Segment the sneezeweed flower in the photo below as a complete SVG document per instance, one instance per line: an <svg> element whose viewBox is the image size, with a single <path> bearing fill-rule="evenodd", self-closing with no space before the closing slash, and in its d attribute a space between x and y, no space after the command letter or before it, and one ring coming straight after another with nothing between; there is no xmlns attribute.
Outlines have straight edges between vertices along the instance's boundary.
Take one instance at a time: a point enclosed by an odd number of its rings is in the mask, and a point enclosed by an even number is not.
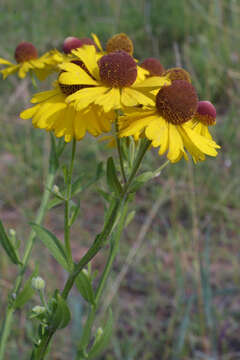
<svg viewBox="0 0 240 360"><path fill-rule="evenodd" d="M214 106L211 102L207 101L199 101L198 104L197 110L194 116L193 121L194 130L198 132L200 134L211 139L213 138L209 132L208 127L216 124L216 110Z"/></svg>
<svg viewBox="0 0 240 360"><path fill-rule="evenodd" d="M39 58L37 50L33 44L29 42L21 42L16 48L15 52L15 56L16 64L10 62L4 59L0 58L0 64L6 67L0 71L2 74L4 79L10 75L17 72L20 78L24 78L28 72L34 72L39 80L44 80L51 72L56 70L58 61L56 57L55 58L56 53L50 52L46 53Z"/></svg>
<svg viewBox="0 0 240 360"><path fill-rule="evenodd" d="M64 85L78 86L79 90L68 96L66 100L67 103L73 103L76 110L82 110L92 104L101 106L105 112L112 110L121 109L124 107L135 106L139 104L146 105L153 105L154 101L146 94L147 89L159 88L164 85L170 84L170 81L163 77L152 77L140 82L138 75L137 65L134 59L127 53L123 51L114 52L103 56L97 61L96 50L94 46L85 46L72 52L83 66L72 63L66 63L59 66L63 71L59 77L59 84ZM87 69L88 73L84 70Z"/></svg>
<svg viewBox="0 0 240 360"><path fill-rule="evenodd" d="M148 58L144 60L140 65L144 69L149 71L149 74L146 76L161 76L164 72L164 68L163 66L158 59L154 58Z"/></svg>
<svg viewBox="0 0 240 360"><path fill-rule="evenodd" d="M205 160L205 155L216 156L218 146L214 141L194 130L192 120L197 111L198 103L198 98L195 89L190 83L185 80L176 80L169 86L165 86L160 89L156 97L154 106L143 109L132 110L128 115L119 118L119 136L122 137L133 135L136 140L140 137L145 137L150 140L153 147L160 147L159 152L159 156L167 152L167 158L173 163L178 161L183 157L188 160L186 150L190 153L193 158L194 162Z"/></svg>
<svg viewBox="0 0 240 360"><path fill-rule="evenodd" d="M104 51L100 41L96 34L91 34L97 47L99 51L102 55L108 54L112 52L120 51L124 51L128 53L129 55L133 55L134 50L134 46L132 40L124 33L120 33L113 36L109 39L108 40L106 44L106 52ZM149 73L148 69L143 69L145 68L137 66L138 74L138 78L137 80L141 81L145 79L149 74ZM135 58L134 61L138 62Z"/></svg>
<svg viewBox="0 0 240 360"><path fill-rule="evenodd" d="M104 114L100 106L94 104L80 111L76 110L72 104L67 104L65 100L69 94L72 94L80 88L74 85L61 85L57 82L56 82L53 89L48 91L38 93L34 95L31 101L35 105L32 107L23 111L19 116L23 119L28 119L32 118L32 124L37 128L44 129L47 131L53 131L56 137L64 137L65 142L69 142L74 138L77 140L81 140L85 135L87 131L95 137L105 132L109 132L111 128L111 123L115 118L115 114L113 111Z"/></svg>

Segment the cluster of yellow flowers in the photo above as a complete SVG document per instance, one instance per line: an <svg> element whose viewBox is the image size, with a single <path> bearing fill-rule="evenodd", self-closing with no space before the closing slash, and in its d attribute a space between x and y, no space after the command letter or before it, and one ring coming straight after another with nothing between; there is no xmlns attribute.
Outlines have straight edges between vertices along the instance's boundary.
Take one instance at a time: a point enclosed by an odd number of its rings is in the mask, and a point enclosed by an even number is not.
<svg viewBox="0 0 240 360"><path fill-rule="evenodd" d="M146 138L150 140L153 147L159 147L159 155L166 153L168 159L172 162L178 162L183 156L187 161L189 152L195 162L205 160L205 155L216 156L218 146L213 140L207 128L215 124L216 114L215 108L209 101L199 101L189 73L181 68L174 68L166 70L157 59L149 58L140 63L133 57L133 43L126 34L118 34L109 39L106 45L106 51L104 51L98 38L93 34L93 40L88 38L80 39L70 37L65 40L63 46L63 53L53 50L39 57L35 48L31 43L20 43L16 49L15 58L18 64L13 64L1 58L0 63L4 65L2 72L4 78L17 71L21 78L25 76L28 71L33 71L40 80L45 78L53 71L58 71L58 76L53 85L53 89L35 94L31 101L35 105L19 114L22 119L32 118L32 122L35 127L55 132L56 137L63 137L67 143L74 138L80 140L88 132L94 136L109 132L113 122L117 121L118 134L119 138L133 136L137 142L140 138Z"/></svg>

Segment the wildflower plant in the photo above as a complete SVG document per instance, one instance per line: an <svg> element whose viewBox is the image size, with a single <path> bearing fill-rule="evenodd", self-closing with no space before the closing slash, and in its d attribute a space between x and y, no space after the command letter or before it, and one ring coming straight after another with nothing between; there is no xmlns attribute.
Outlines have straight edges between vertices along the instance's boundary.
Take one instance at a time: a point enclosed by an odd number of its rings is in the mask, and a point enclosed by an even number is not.
<svg viewBox="0 0 240 360"><path fill-rule="evenodd" d="M10 293L4 321L2 327L0 345L0 360L4 359L5 351L13 320L15 310L23 307L31 298L34 293L38 292L40 304L33 307L30 316L33 321L38 321L39 327L33 346L31 359L37 360L45 359L56 332L70 324L71 316L68 299L74 283L88 305L88 315L76 350L75 359L93 359L100 354L108 342L112 331L113 319L111 308L107 309L106 322L94 332L96 314L100 307L102 295L115 258L118 254L121 235L131 215L129 208L133 200L135 192L148 181L161 173L167 164L177 162L184 158L187 162L190 156L195 163L206 159L206 155L216 157L219 147L213 139L209 131L209 126L215 125L216 111L213 105L207 101L199 101L197 93L192 83L190 74L182 68L164 69L158 59L148 58L138 65L138 61L133 56L133 44L126 34L120 33L108 40L105 51L96 35L91 39L66 38L63 45L64 55L55 49L39 58L33 44L22 43L17 47L15 57L18 64L14 65L2 58L0 62L5 67L1 72L4 78L17 71L22 79L30 69L37 77L47 76L52 71L56 71L57 75L52 89L34 94L31 100L32 106L22 111L19 118L30 119L35 127L51 133L51 150L49 156L49 170L39 211L34 222L30 223L32 228L23 256L20 256L12 238L0 222L0 241L11 261L19 270L15 283ZM88 250L78 262L74 261L71 242L71 229L78 216L80 208L79 197L83 188L81 172L73 182L77 142L88 133L95 138L104 134L111 138L116 150L116 157L109 156L105 163L98 164L94 177L89 183L97 182L105 173L106 187L102 191L107 202L102 229L94 238ZM39 276L37 268L23 285L24 277L36 238L41 240L58 263L69 274L62 289L55 289L54 293L47 298L45 294L46 282ZM64 243L41 224L47 210L59 204L64 204ZM157 147L160 156L167 156L159 168L149 172L140 171L146 154L152 147ZM102 272L94 282L90 263L106 244L109 253ZM64 167L62 188L55 184L55 176L62 164L61 156L68 142L72 149L69 164ZM39 76L39 69L43 74Z"/></svg>

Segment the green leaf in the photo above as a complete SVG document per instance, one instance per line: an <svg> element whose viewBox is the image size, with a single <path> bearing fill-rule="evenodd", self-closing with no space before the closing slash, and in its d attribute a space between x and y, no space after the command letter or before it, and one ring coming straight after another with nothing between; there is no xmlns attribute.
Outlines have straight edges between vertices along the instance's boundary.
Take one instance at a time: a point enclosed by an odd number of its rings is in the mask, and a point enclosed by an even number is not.
<svg viewBox="0 0 240 360"><path fill-rule="evenodd" d="M112 157L109 157L107 161L107 167L106 172L108 187L109 185L110 190L117 194L120 194L122 191L122 187L118 179L116 170L113 159Z"/></svg>
<svg viewBox="0 0 240 360"><path fill-rule="evenodd" d="M71 227L75 221L79 213L80 209L80 200L77 204L72 201L70 201L70 215L71 213L68 226Z"/></svg>
<svg viewBox="0 0 240 360"><path fill-rule="evenodd" d="M138 190L141 187L147 182L152 179L158 176L159 176L160 172L158 168L157 170L153 171L148 171L143 173L136 177L130 188L130 191L134 192Z"/></svg>
<svg viewBox="0 0 240 360"><path fill-rule="evenodd" d="M48 210L49 210L54 207L59 205L65 200L56 197L52 199L51 199L48 204Z"/></svg>
<svg viewBox="0 0 240 360"><path fill-rule="evenodd" d="M131 222L134 218L136 213L135 209L134 211L133 209L127 216L125 224L125 227L127 227Z"/></svg>
<svg viewBox="0 0 240 360"><path fill-rule="evenodd" d="M72 192L71 190L72 196L73 196L80 192L84 191L85 190L89 187L95 183L102 177L104 172L103 169L103 162L101 162L97 165L96 174L85 184L83 184L83 180L86 178L86 174L84 173L80 175L77 179L72 185Z"/></svg>
<svg viewBox="0 0 240 360"><path fill-rule="evenodd" d="M88 359L95 359L96 355L97 356L105 349L109 342L110 338L112 334L113 322L113 318L111 308L108 312L108 317L105 325L101 333L102 334L97 334L93 345L89 353L88 354Z"/></svg>
<svg viewBox="0 0 240 360"><path fill-rule="evenodd" d="M67 258L65 252L64 248L62 244L55 235L51 233L51 232L40 225L31 223L31 225L33 229L36 233L39 238L44 244L47 247L51 254L64 269L68 270Z"/></svg>
<svg viewBox="0 0 240 360"><path fill-rule="evenodd" d="M22 291L18 294L14 303L14 309L19 309L21 308L31 299L35 292L33 288L32 287L32 278L38 275L38 269L37 267L29 278L25 283Z"/></svg>
<svg viewBox="0 0 240 360"><path fill-rule="evenodd" d="M13 263L17 265L22 263L20 261L18 256L16 250L10 240L10 239L5 231L4 227L0 219L0 242L5 250L9 258L12 262Z"/></svg>
<svg viewBox="0 0 240 360"><path fill-rule="evenodd" d="M53 134L51 133L51 144L50 161L50 171L54 171L54 172L58 169L59 165L59 163L57 153L55 138Z"/></svg>
<svg viewBox="0 0 240 360"><path fill-rule="evenodd" d="M94 305L95 303L95 297L91 281L88 276L84 271L81 271L77 278L75 283L79 292L86 301Z"/></svg>
<svg viewBox="0 0 240 360"><path fill-rule="evenodd" d="M58 291L57 290L54 297L56 301L55 311L54 309L53 314L50 320L50 324L51 328L56 329L61 329L66 327L70 321L71 319L71 314L68 306L66 302L62 297Z"/></svg>

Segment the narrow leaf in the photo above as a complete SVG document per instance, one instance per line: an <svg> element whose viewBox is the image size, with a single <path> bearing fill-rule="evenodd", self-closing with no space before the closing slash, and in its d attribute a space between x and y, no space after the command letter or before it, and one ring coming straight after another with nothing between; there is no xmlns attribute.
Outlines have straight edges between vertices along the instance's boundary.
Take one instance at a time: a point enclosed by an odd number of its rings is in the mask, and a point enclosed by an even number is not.
<svg viewBox="0 0 240 360"><path fill-rule="evenodd" d="M35 292L34 291L32 287L32 278L38 275L38 269L37 267L29 278L24 285L23 290L18 294L16 299L14 303L14 307L15 309L19 309L21 308L31 299Z"/></svg>
<svg viewBox="0 0 240 360"><path fill-rule="evenodd" d="M71 314L68 306L66 302L59 293L58 290L55 295L56 303L56 307L51 320L50 321L51 327L54 329L61 329L66 327L70 321L71 319Z"/></svg>
<svg viewBox="0 0 240 360"><path fill-rule="evenodd" d="M9 258L12 262L13 263L17 265L21 263L19 259L16 251L13 245L10 240L10 239L5 231L4 227L0 219L0 241L7 254Z"/></svg>
<svg viewBox="0 0 240 360"><path fill-rule="evenodd" d="M65 252L65 251L63 246L56 236L42 226L37 224L31 224L31 225L33 229L36 233L39 238L44 244L47 247L51 254L64 269L68 270L67 258Z"/></svg>
<svg viewBox="0 0 240 360"><path fill-rule="evenodd" d="M101 335L97 337L89 353L88 354L88 359L95 359L96 355L97 356L105 349L109 342L110 338L112 334L113 322L113 318L111 308L108 313L108 317L104 329L103 327L102 333Z"/></svg>
<svg viewBox="0 0 240 360"><path fill-rule="evenodd" d="M77 288L80 293L85 300L90 303L93 304L95 303L95 297L91 282L91 281L88 276L84 271L81 271L77 278L75 283L76 283Z"/></svg>
<svg viewBox="0 0 240 360"><path fill-rule="evenodd" d="M122 191L122 187L118 179L114 162L112 157L109 157L107 161L107 168L106 172L108 187L109 185L110 190L117 194L120 194Z"/></svg>
<svg viewBox="0 0 240 360"><path fill-rule="evenodd" d="M58 169L59 165L58 157L57 154L55 138L51 132L51 144L50 161L50 170L54 171L54 172Z"/></svg>

